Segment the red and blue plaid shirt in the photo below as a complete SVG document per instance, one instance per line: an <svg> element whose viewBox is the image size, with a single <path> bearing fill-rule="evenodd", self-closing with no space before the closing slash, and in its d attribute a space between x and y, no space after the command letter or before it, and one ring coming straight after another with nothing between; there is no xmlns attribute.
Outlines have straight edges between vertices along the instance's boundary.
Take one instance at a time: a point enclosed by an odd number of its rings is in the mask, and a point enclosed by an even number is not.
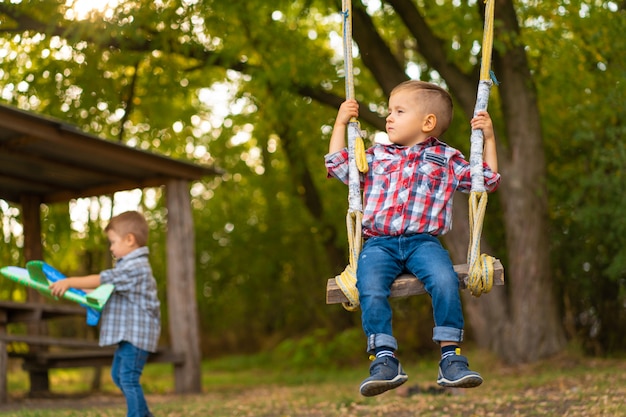
<svg viewBox="0 0 626 417"><path fill-rule="evenodd" d="M361 174L360 182L364 193L363 232L364 236L405 235L424 233L438 236L447 233L452 227L452 199L454 191L470 192L471 188L470 166L461 152L432 137L425 141L412 147L376 144L366 151L369 170L366 174ZM347 148L333 154L326 155L325 161L329 177L335 177L348 185L348 155ZM500 181L500 175L492 171L487 164L483 164L486 191L490 192L496 189Z"/></svg>

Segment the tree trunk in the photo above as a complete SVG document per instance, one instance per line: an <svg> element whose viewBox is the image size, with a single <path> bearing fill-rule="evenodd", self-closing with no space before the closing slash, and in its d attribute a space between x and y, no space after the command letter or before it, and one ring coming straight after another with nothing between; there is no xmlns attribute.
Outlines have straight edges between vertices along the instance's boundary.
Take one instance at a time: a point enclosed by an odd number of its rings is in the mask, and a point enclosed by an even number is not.
<svg viewBox="0 0 626 417"><path fill-rule="evenodd" d="M544 180L546 173L540 119L535 90L523 46L512 44L502 54L494 53L494 66L501 85L498 90L502 104L501 110L505 121L504 137L509 146L499 145L498 154L502 181L499 191L504 211L507 257L505 268L506 289L496 288L490 293L477 299L467 295L464 301L469 323L479 345L491 349L508 363L531 362L557 353L565 344L565 337L554 299L549 261L549 243L547 233L547 198ZM468 218L467 200L455 204L455 228L445 240L456 262L465 262L467 247L459 244L459 239L469 243L469 228L467 222L457 220ZM499 1L495 8L500 30L515 39L519 38L519 30L512 4L508 1ZM482 242L483 252L498 256Z"/></svg>
<svg viewBox="0 0 626 417"><path fill-rule="evenodd" d="M507 362L529 362L554 354L565 346L565 337L554 299L549 261L548 219L547 191L545 185L546 171L539 111L536 98L536 92L523 46L514 41L502 55L495 54L494 61L495 67L502 81L502 86L499 90L509 146L508 152L502 152L501 146L503 185L501 189L508 251L508 272L511 298L509 303L510 325L502 336L510 342L505 350L499 353ZM511 0L499 0L496 5L496 17L502 25L501 31L515 39L519 39L519 29L513 5Z"/></svg>
<svg viewBox="0 0 626 417"><path fill-rule="evenodd" d="M508 313L508 274L507 265L505 265L505 286L494 286L490 292L474 298L468 291L462 291L463 303L467 324L471 329L472 338L478 346L495 352L498 356L503 357L510 344L502 335L510 325L510 321ZM467 195L457 193L455 197L453 218L455 219L453 229L442 239L455 264L466 263L469 240L469 208ZM498 258L503 255L492 249L483 239L481 243L481 253L486 253ZM490 221L487 215L485 222Z"/></svg>

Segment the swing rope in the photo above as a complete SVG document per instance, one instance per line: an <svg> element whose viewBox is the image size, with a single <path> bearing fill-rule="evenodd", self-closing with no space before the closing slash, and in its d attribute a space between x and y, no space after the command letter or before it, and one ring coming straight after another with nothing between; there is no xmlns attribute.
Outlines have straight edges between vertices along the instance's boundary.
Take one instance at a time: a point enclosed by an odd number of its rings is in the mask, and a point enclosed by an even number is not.
<svg viewBox="0 0 626 417"><path fill-rule="evenodd" d="M362 200L360 188L360 173L365 173L368 169L360 126L356 118L352 118L348 124L347 130L348 144L349 176L349 192L348 196L349 204L346 220L349 246L349 263L344 271L339 275L335 277L337 284L349 301L342 304L347 311L356 311L359 306L359 295L356 286L356 274L358 258L362 247ZM352 54L352 9L350 0L342 0L343 26L343 41L346 99L354 99L354 84Z"/></svg>
<svg viewBox="0 0 626 417"><path fill-rule="evenodd" d="M470 165L471 175L471 188L469 204L470 243L468 248L467 261L469 266L467 286L471 294L477 297L484 293L488 293L492 289L495 258L485 254L480 254L480 242L488 198L484 183L483 166L483 135L482 130L472 130L471 135ZM482 50L481 69L474 115L483 110L487 111L490 90L495 80L490 70L493 40L494 0L485 0L486 6Z"/></svg>

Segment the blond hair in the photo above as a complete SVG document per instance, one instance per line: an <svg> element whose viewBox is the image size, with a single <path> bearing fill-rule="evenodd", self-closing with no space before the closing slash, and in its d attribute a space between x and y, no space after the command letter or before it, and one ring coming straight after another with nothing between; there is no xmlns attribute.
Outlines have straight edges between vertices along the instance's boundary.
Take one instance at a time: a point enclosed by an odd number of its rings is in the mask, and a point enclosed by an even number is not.
<svg viewBox="0 0 626 417"><path fill-rule="evenodd" d="M415 99L423 108L427 113L435 114L437 121L436 129L432 132L434 136L438 137L444 133L449 127L453 116L453 103L450 94L444 89L433 83L416 80L409 80L397 85L392 91L390 96L400 91L407 91L415 93Z"/></svg>
<svg viewBox="0 0 626 417"><path fill-rule="evenodd" d="M149 230L148 224L144 216L140 213L136 211L128 211L112 217L105 229L105 232L110 230L122 237L131 234L135 237L136 243L141 247L147 245Z"/></svg>

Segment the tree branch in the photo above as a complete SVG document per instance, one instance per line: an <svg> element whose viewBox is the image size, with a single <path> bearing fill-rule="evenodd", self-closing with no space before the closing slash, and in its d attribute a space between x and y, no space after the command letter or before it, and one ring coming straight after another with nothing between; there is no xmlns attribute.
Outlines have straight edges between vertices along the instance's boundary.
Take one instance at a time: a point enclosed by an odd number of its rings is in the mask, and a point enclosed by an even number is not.
<svg viewBox="0 0 626 417"><path fill-rule="evenodd" d="M376 80L387 97L393 88L408 78L403 67L403 63L398 62L397 58L393 54L389 47L379 34L371 18L360 4L353 7L353 37L359 46L360 55L365 68L369 69Z"/></svg>
<svg viewBox="0 0 626 417"><path fill-rule="evenodd" d="M322 104L338 109L341 104L345 99L345 98L328 92L320 88L308 86L297 86L297 91L300 95L311 98ZM359 111L359 119L366 122L378 130L385 130L385 119L377 113L370 110L365 106L362 106Z"/></svg>

